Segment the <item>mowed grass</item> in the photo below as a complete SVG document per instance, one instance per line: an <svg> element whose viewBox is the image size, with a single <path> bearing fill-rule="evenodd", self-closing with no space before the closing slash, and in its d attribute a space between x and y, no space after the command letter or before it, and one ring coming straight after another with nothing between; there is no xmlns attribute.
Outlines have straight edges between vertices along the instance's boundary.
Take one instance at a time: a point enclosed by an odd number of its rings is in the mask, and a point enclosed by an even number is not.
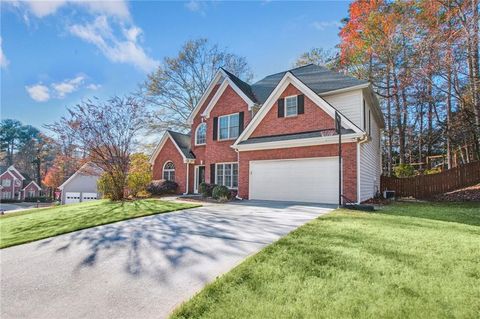
<svg viewBox="0 0 480 319"><path fill-rule="evenodd" d="M190 204L177 203L152 199L120 202L113 202L106 200L95 201L77 204L65 205L51 208L23 211L15 213L10 213L0 217L0 248L4 248L74 231L119 221L144 216L169 212L199 206Z"/></svg>
<svg viewBox="0 0 480 319"><path fill-rule="evenodd" d="M245 261L230 272L219 278L173 313L172 318L395 318L478 318L480 311L480 204L408 204L398 203L375 213L339 210L308 223Z"/></svg>

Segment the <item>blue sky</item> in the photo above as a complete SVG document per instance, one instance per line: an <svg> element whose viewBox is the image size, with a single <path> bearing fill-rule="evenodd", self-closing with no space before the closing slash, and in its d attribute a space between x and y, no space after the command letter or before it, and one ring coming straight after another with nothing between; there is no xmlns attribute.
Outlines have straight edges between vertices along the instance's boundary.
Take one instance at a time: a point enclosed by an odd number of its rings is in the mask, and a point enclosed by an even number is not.
<svg viewBox="0 0 480 319"><path fill-rule="evenodd" d="M117 94L127 94L136 88L164 57L175 55L186 40L204 37L235 53L246 57L254 73L254 80L290 68L299 55L313 47L332 48L338 43L339 20L347 16L348 2L280 2L270 1L248 2L194 1L184 2L138 1L105 1L101 2L57 0L48 2L30 1L1 2L1 118L17 118L24 123L39 127L56 120L66 112L66 107L74 105L83 99L94 96L102 98Z"/></svg>

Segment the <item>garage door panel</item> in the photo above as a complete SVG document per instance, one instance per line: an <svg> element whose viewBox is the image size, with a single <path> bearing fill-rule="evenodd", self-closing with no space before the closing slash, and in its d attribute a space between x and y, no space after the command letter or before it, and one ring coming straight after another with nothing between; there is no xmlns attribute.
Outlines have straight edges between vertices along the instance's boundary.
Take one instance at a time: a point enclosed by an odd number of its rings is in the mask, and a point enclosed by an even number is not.
<svg viewBox="0 0 480 319"><path fill-rule="evenodd" d="M90 201L95 200L97 200L97 193L88 193L84 192L86 193L82 193L82 202Z"/></svg>
<svg viewBox="0 0 480 319"><path fill-rule="evenodd" d="M254 199L292 201L298 201L322 203L336 203L338 200L338 158L334 157L327 158L300 159L290 160L254 161L250 162L250 191L249 198Z"/></svg>
<svg viewBox="0 0 480 319"><path fill-rule="evenodd" d="M78 203L80 202L80 193L78 192L66 192L65 195L65 204Z"/></svg>

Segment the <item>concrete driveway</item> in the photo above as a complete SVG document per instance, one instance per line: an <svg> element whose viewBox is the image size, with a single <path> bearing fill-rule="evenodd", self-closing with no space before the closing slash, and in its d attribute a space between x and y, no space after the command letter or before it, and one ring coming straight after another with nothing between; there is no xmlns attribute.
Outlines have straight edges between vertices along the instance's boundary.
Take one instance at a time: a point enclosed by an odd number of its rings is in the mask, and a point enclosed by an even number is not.
<svg viewBox="0 0 480 319"><path fill-rule="evenodd" d="M1 277L0 314L1 319L14 318L165 318L177 306L188 299L218 276L228 271L248 256L312 219L331 210L331 207L272 202L246 201L240 203L204 206L199 208L131 220L84 230L32 243L0 250Z"/></svg>

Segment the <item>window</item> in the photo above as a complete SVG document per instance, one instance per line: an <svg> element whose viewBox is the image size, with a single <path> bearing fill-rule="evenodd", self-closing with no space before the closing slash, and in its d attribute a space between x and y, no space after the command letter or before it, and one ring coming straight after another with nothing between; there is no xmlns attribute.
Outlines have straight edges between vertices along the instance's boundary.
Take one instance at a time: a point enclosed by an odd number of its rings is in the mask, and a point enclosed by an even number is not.
<svg viewBox="0 0 480 319"><path fill-rule="evenodd" d="M237 138L239 134L239 115L240 114L237 113L233 114L219 117L218 134L220 140L224 140Z"/></svg>
<svg viewBox="0 0 480 319"><path fill-rule="evenodd" d="M169 161L165 163L163 170L163 179L166 180L171 181L175 181L175 165L170 161Z"/></svg>
<svg viewBox="0 0 480 319"><path fill-rule="evenodd" d="M35 197L35 191L33 190L29 190L28 193L28 197Z"/></svg>
<svg viewBox="0 0 480 319"><path fill-rule="evenodd" d="M216 164L216 184L219 185L223 185L229 188L234 188L234 189L238 188L238 163L224 163L220 164Z"/></svg>
<svg viewBox="0 0 480 319"><path fill-rule="evenodd" d="M285 98L285 116L296 116L298 113L297 96L290 96Z"/></svg>
<svg viewBox="0 0 480 319"><path fill-rule="evenodd" d="M206 123L201 123L197 128L195 136L195 144L197 145L201 145L206 143Z"/></svg>
<svg viewBox="0 0 480 319"><path fill-rule="evenodd" d="M6 187L10 187L11 185L11 180L9 179L3 179L2 182L2 186Z"/></svg>
<svg viewBox="0 0 480 319"><path fill-rule="evenodd" d="M11 199L11 192L2 192L2 199Z"/></svg>

